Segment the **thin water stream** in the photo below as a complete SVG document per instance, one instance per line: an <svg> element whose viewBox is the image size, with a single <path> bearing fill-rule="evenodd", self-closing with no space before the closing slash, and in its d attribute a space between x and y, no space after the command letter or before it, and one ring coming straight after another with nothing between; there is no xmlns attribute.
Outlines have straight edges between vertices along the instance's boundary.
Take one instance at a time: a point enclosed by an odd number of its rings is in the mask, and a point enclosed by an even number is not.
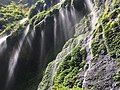
<svg viewBox="0 0 120 90"><path fill-rule="evenodd" d="M29 27L31 26L28 25L25 30L24 33L24 34L18 44L18 48L16 50L15 48L15 52L14 50L10 58L9 62L8 73L7 86L8 86L10 82L14 77L14 71L17 64L20 52L24 41L27 34L29 30Z"/></svg>
<svg viewBox="0 0 120 90"><path fill-rule="evenodd" d="M89 66L87 70L86 70L84 75L83 86L81 87L85 87L87 82L86 81L86 77L91 65L91 61L92 57L90 49L91 49L91 45L93 34L92 36L95 26L95 25L97 21L97 12L95 11L95 7L93 3L92 4L92 0L86 0L87 7L88 7L91 13L90 12L91 18L91 27L92 25L91 29L92 29L89 35L87 36L89 37L84 40L85 41L84 46L85 44L84 48L85 46L87 54L86 61L87 59L87 63Z"/></svg>
<svg viewBox="0 0 120 90"><path fill-rule="evenodd" d="M43 29L41 32L41 53L40 58L43 59L44 57L44 52L45 40L45 33Z"/></svg>

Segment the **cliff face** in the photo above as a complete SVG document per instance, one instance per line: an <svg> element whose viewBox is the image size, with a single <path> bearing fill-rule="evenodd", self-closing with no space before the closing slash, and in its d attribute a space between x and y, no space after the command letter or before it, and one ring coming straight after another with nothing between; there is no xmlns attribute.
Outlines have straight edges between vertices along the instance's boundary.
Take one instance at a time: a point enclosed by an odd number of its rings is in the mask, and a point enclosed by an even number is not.
<svg viewBox="0 0 120 90"><path fill-rule="evenodd" d="M34 6L33 5L28 13L29 14L25 14L27 10L23 10L22 11L20 7L16 7L16 11L12 13L14 7L17 5L12 4L12 11L11 10L11 5L7 7L1 8L0 9L2 19L0 20L3 24L0 23L0 47L1 45L0 54L0 90L71 90L69 89L76 90L120 90L120 73L119 68L120 66L119 61L120 55L119 44L120 16L120 0L66 0L56 1L52 0L51 4L47 2L37 2Z"/></svg>
<svg viewBox="0 0 120 90"><path fill-rule="evenodd" d="M62 50L57 56L55 60L50 63L47 68L44 76L38 88L38 90L51 90L49 89L56 90L68 90L71 88L72 90L76 89L80 90L81 88L89 90L118 90L120 89L119 82L119 31L120 27L119 16L120 11L119 8L120 3L118 0L104 1L97 1L97 0L93 2L93 7L91 11L92 16L89 14L80 21L76 26L75 30L75 34L73 38L67 41ZM90 10L90 2L86 0L87 6Z"/></svg>
<svg viewBox="0 0 120 90"><path fill-rule="evenodd" d="M1 82L0 89L5 90L36 90L38 86L38 85L41 80L43 76L43 73L47 65L50 61L54 60L56 56L63 46L66 41L72 37L73 37L74 33L74 26L83 16L87 14L87 10L84 5L84 2L80 3L79 8L76 4L76 2L73 3L75 7L71 6L72 2L72 1L67 0L69 1L65 1L61 2L50 8L44 8L44 3L42 2L37 2L31 9L27 18L24 14L22 18L21 17L22 20L16 18L17 15L19 16L19 12L15 15L8 17L6 17L7 19L12 18L12 19L8 26L7 22L3 23L7 26L5 28L1 27L1 40L4 39L0 44L2 49L1 50L0 56L1 60L1 69L0 77ZM10 14L9 9L10 11L12 5L10 5L10 8L5 7L4 6L6 12L8 9L8 14ZM3 12L3 17L7 13L2 11L3 7L1 7L1 12ZM18 7L20 10L21 11L21 7ZM17 5L13 5L14 8ZM13 26L10 25L13 23ZM81 13L80 15L77 13ZM5 75L4 76L4 77L1 76Z"/></svg>
<svg viewBox="0 0 120 90"><path fill-rule="evenodd" d="M95 90L111 90L109 89L119 90L120 88L118 82L119 84L118 76L119 78L119 73L118 75L119 69L119 52L117 47L119 47L119 44L116 44L120 41L118 39L119 37L117 36L119 32L119 15L120 11L119 10L119 6L120 2L118 1L106 1L105 4L105 8L103 12L99 18L95 28L91 43L91 47L92 57L93 57L90 63L90 65L88 69L84 78L84 82L83 85L84 87L89 89L93 88ZM116 32L117 30L118 32Z"/></svg>

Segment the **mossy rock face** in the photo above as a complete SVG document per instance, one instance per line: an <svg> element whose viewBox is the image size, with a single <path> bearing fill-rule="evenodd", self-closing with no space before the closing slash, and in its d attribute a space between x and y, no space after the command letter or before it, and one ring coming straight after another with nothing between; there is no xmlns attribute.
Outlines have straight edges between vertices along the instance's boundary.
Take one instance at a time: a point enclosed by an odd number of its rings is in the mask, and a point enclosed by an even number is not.
<svg viewBox="0 0 120 90"><path fill-rule="evenodd" d="M120 29L119 26L120 28L119 16L120 10L118 6L119 4L120 6L120 1L118 0L112 0L114 1L105 2L107 3L104 10L99 18L94 30L93 31L92 41L91 46L91 50L93 58L91 61L91 67L88 69L87 74L84 80L85 80L85 83L83 85L86 89L95 90L110 90L108 89L112 88L116 90L118 90L120 89L119 78L119 56L120 54L119 49L120 45L119 47L120 37L119 39L120 32L119 34ZM104 82L101 81L104 80ZM107 83L104 83L105 82Z"/></svg>
<svg viewBox="0 0 120 90"><path fill-rule="evenodd" d="M69 5L71 5L72 1L73 0L66 0L66 2L60 3L50 8L49 10L43 11L39 13L36 14L38 15L33 15L33 17L31 19L31 26L35 28L34 29L37 31L40 31L42 27L43 30L45 30L45 33L49 32L49 31L53 33L49 27L50 27L52 26L47 27L47 30L46 27L47 26L53 23L54 16L56 16L58 21L59 22L58 18L59 19L60 19L59 16L60 8L62 8L66 10L68 10L68 12L70 12L70 8ZM55 69L54 73L55 72L56 73L57 69L56 71L55 67L58 67L60 62L59 61L62 61L64 62L65 59L67 62L67 59L61 58L63 59L58 59L58 57L56 59L58 60L57 64L58 62L57 66L56 64L56 60L50 63L47 68L44 76L39 86L38 85L38 90L50 90L52 88L53 84L53 69ZM69 42L62 50L62 52L65 52L61 54L63 55L59 55L57 56L63 57L69 53L70 50L70 52L73 51L69 48L73 48L77 47L75 48L79 47L76 45L78 45L82 42L79 42L81 39L77 39L80 37L76 38L70 41L73 43L70 43L72 45L69 45ZM76 66L75 69L73 68L71 69L74 69L73 71L71 70L73 72L73 76L76 76L79 68L81 67L77 67L78 63L77 65L77 59L79 62L79 58L81 60L80 63L83 61L84 63L84 60L82 59L77 57L80 55L72 55L73 56L69 56L74 58L72 58L71 62L71 66L72 64L74 68L74 65ZM66 77L67 82L64 82L67 84L68 83L69 85L70 77L70 73L68 77ZM84 49L82 53L82 51L79 52L79 50L75 50L75 53L74 54L78 52L79 54L81 52L81 54L84 53L85 50ZM75 83L79 81L75 81L74 84L78 84L77 83ZM62 34L63 38L62 36L63 39L61 40L64 40L64 36ZM59 27L58 30L59 30L60 27L59 26L58 24L58 28ZM73 85L70 87L73 88ZM81 35L82 39L84 39L83 38ZM61 44L60 42L59 46ZM59 48L59 47L60 46L56 47ZM56 66L54 66L55 63ZM75 79L75 77L72 78ZM46 42L47 43L50 41ZM49 43L48 45L50 46ZM74 56L76 57L75 59ZM52 58L47 58L50 59ZM80 47L79 49L81 49ZM83 57L82 55L81 57ZM44 22L41 22L42 21Z"/></svg>
<svg viewBox="0 0 120 90"><path fill-rule="evenodd" d="M113 12L109 14L111 15L107 18L110 18L111 21L107 22L109 23L105 23L109 26L105 26L104 29L104 34L106 39L107 47L108 45L110 55L114 58L119 58L120 57L120 53L119 48L120 50L119 46L120 48L120 36L119 38L120 30L119 32L120 28L120 25L119 27L120 23L118 18L119 12L120 14L120 9L115 9L117 10L111 11Z"/></svg>
<svg viewBox="0 0 120 90"><path fill-rule="evenodd" d="M82 37L81 40L77 40L78 38L74 39L70 39L65 45L62 50L62 52L60 52L56 58L56 60L52 61L48 66L46 70L45 74L38 88L38 90L52 90L50 89L60 90L64 88L67 88L65 89L69 90L69 88L73 88L73 90L75 89L72 87L81 87L81 85L79 85L83 82L81 81L80 81L76 78L78 78L77 74L79 73L79 70L84 69L86 54L86 53L85 49L80 49L82 48L78 46L82 40ZM64 85L61 84L64 83ZM73 44L74 42L74 46ZM72 81L74 82L71 82Z"/></svg>
<svg viewBox="0 0 120 90"><path fill-rule="evenodd" d="M120 32L119 34L120 27L118 26L120 25L119 18L120 9L119 7L117 8L111 9L109 8L104 10L103 14L102 15L99 19L98 24L96 27L95 34L93 36L94 39L93 40L92 46L93 50L92 49L93 53L94 56L100 53L100 50L105 50L106 55L108 52L110 56L114 58L119 58L120 53L119 50L119 46L120 48L119 44L120 40L119 36Z"/></svg>
<svg viewBox="0 0 120 90"><path fill-rule="evenodd" d="M66 56L64 60L60 63L56 74L55 77L54 84L53 88L56 90L55 88L58 88L59 86L61 84L66 87L73 88L75 85L76 87L75 82L78 80L76 80L78 72L79 72L80 68L83 68L85 64L85 60L84 62L86 55L85 57L86 53L85 55L85 50L80 51L80 50L79 46L78 48L75 48L70 54ZM58 87L57 86L58 84Z"/></svg>
<svg viewBox="0 0 120 90"><path fill-rule="evenodd" d="M76 25L76 30L75 37L69 40L64 46L61 53L57 56L55 61L51 62L48 66L45 72L45 74L39 86L38 85L38 90L51 90L49 89L58 90L81 90L82 85L83 86L88 89L95 90L110 90L112 86L116 87L113 82L119 82L120 79L119 70L117 72L118 67L116 66L116 62L120 57L120 35L119 37L120 31L119 32L120 26L120 15L119 0L115 0L112 4L111 8L106 8L99 19L95 29L92 34L92 42L88 42L91 44L91 48L87 46L84 39L89 38L89 34L91 30L90 24L90 20L89 16L83 19L81 23L78 23L78 25ZM69 5L73 4L78 11L84 6L83 4L84 2L80 0L74 0L72 4L71 1L73 0L65 0L67 1L63 4L56 6L55 6L50 9L49 10L38 13L38 12L35 6L31 11L29 17L31 24L32 29L35 29L37 35L36 35L35 39L39 40L41 37L40 33L44 28L45 32L46 42L45 42L47 47L46 52L49 52L50 54L47 53L46 56L49 59L43 60L44 64L46 64L53 59L54 56L52 52L53 50L53 46L50 42L50 41L54 42L53 38L52 35L53 37L54 18L55 14L57 16L59 12L59 7L67 7L69 10ZM40 81L35 81L38 77L40 79L43 72L41 70L40 72L40 76L36 76L39 75L34 76L34 73L30 73L28 74L31 78L30 80L33 80L33 81L27 81L28 79L25 80L24 89L28 90L30 89L31 90L37 87L36 82L38 83ZM87 52L88 47L92 53L93 58L91 61L90 65L86 64L87 59L86 59L88 51ZM22 33L21 29L25 29L24 28L23 26L20 26L16 29L18 30L15 34L11 39L17 40L14 38L18 38ZM40 48L38 42L34 41L38 46L37 50L35 48L35 54ZM23 18L21 16L17 16L14 20L19 20L19 18ZM8 30L14 27L14 24L12 27L12 25L6 29L8 29ZM1 19L1 22L5 24L4 19ZM88 69L85 74L84 72L85 68ZM3 28L5 26L0 25L0 28ZM47 66L39 68L42 69L43 71L43 69ZM35 79L32 79L32 76L35 77ZM37 53L39 57L39 52L37 52ZM30 87L26 87L27 84ZM27 76L25 72L23 73ZM119 90L118 88L115 90ZM14 44L13 42L11 45ZM36 48L36 45L32 45L35 46ZM36 58L36 54L35 57L33 58ZM23 86L22 88L19 89L23 89ZM2 13L1 16L3 16ZM48 40L51 39L53 40ZM42 66L43 62L41 65ZM83 82L84 79L84 84Z"/></svg>
<svg viewBox="0 0 120 90"><path fill-rule="evenodd" d="M91 42L89 42L90 47L84 47L84 39L89 38L88 33L90 33L91 29L90 25L90 18L84 18L82 22L77 25L76 24L76 29L75 38L70 39L64 46L62 50L62 53L66 48L66 51L59 56L60 59L57 58L56 60L49 64L49 65L45 74L45 75L48 80L48 81L44 79L41 83L44 82L42 85L45 87L47 86L47 83L49 83L48 87L46 88L51 87L47 90L51 89L56 90L66 89L65 90L73 89L75 87L79 87L79 90L82 87L89 90L109 90L112 88L116 89L114 90L119 90L119 81L120 77L119 72L119 68L116 63L120 64L119 63L118 61L120 52L119 51L119 43L120 37L119 39L120 14L119 16L120 11L119 7L120 3L119 0L111 0L107 2L101 2L97 0L95 0L94 4L100 11L98 16L100 16L94 30L93 31L91 36L89 36L93 38ZM86 65L87 55L86 53L87 49L85 48L90 48L93 57L92 58L90 63ZM52 73L48 71L54 70L54 74L56 75L51 78L49 77L48 73ZM81 38L77 38L82 34L84 35L82 41L76 44L77 40ZM81 1L74 0L73 3L74 4ZM85 68L88 70L84 73ZM52 80L52 84L50 84L50 80ZM52 65L56 63L57 62L56 66ZM38 90L43 90L39 88ZM76 8L79 10L79 7ZM98 7L101 6L100 8ZM67 52L69 51L70 53Z"/></svg>
<svg viewBox="0 0 120 90"><path fill-rule="evenodd" d="M84 68L84 67L86 63L85 59L86 57L86 52L85 48L82 48L81 45L82 44L84 40L83 40L90 30L91 30L90 27L88 29L87 26L90 23L88 18L86 15L86 18L80 23L79 24L75 29L76 34L74 38L71 38L71 39L67 41L62 50L57 56L55 60L56 61L51 62L48 66L45 73L43 78L38 87L38 90L49 90L54 89L56 90L58 87L58 90L60 90L64 88L64 86L67 90L72 89L81 89L83 80ZM53 15L59 15L59 9L55 9L50 13L52 14L48 14L46 18ZM68 7L67 4L62 4L62 8L65 8L65 5L70 13L69 9L69 5ZM79 78L79 73L81 72L82 74L82 78L81 80L77 79ZM83 28L82 27L79 26L83 24L84 23ZM81 28L82 32L80 32L79 28ZM39 19L34 19L33 22L37 20ZM82 28L86 29L85 32ZM61 85L61 83L64 83L64 85ZM62 69L62 70L60 73L59 71ZM64 73L68 73L68 75L66 74ZM78 4L80 3L75 3ZM79 88L74 88L77 87ZM59 77L59 81L58 79ZM67 0L66 1L67 3ZM81 10L80 11L81 13ZM67 67L69 68L66 68ZM64 81L61 81L62 80ZM60 87L62 88L59 88Z"/></svg>
<svg viewBox="0 0 120 90"><path fill-rule="evenodd" d="M102 55L102 54L105 55L107 54L107 49L105 44L104 37L102 31L101 26L98 26L97 30L95 32L95 37L93 34L92 45L91 43L92 52L93 56Z"/></svg>
<svg viewBox="0 0 120 90"><path fill-rule="evenodd" d="M23 26L18 24L20 24L20 20L21 20L27 16L27 12L28 8L24 8L24 9L17 5L17 4L13 2L11 3L8 5L7 5L0 7L0 19L1 17L0 22L0 35L6 33L4 32L9 32L17 30L18 27L19 29L19 26ZM18 23L17 25L15 24Z"/></svg>
<svg viewBox="0 0 120 90"><path fill-rule="evenodd" d="M37 9L38 9L37 5L30 10L32 11L28 14L30 15L29 18L31 22L31 29L35 30L35 35L32 44L32 51L31 49L29 45L28 46L27 38L30 34L27 35L24 42L23 41L23 45L21 48L20 54L19 56L17 65L15 73L15 87L13 84L13 90L32 90L36 89L38 83L42 76L44 70L48 62L50 62L54 57L52 50L53 52L53 47L54 39L53 41L54 35L53 31L54 25L54 18L55 14L57 16L59 12L59 10L62 6L61 3L59 6L59 4L52 7L48 10L38 13ZM8 34L12 31L16 31L8 38L7 39L7 46L8 54L9 54L6 60L8 60L9 57L14 48L14 46L16 50L18 46L19 48L19 45L17 45L21 38L24 34L24 30L25 30L28 23L24 25L23 23L21 24L18 23L22 19L26 17L26 12L24 13L23 11L25 10L21 10L21 7L15 6L17 5L13 3L9 5L4 7L1 9L2 14L0 16L8 20L1 19L2 24L1 22L0 28L2 28L1 34L3 34L5 32L9 33ZM67 64L64 63L64 60L65 60L66 63L69 59L69 57L71 58L70 61L69 66L72 65L71 73L69 70L69 75L65 77L65 81L66 81L63 87L64 89L64 86L69 86L69 87L74 89L73 86L77 86L78 82L76 79L79 67L83 69L85 62L84 63L85 55L85 50L79 50L82 48L77 46L76 48L76 45L78 45L82 42L78 43L76 43L80 41L79 40L77 37L73 42L71 46L69 44L68 46L73 49L74 47L74 50L67 50L66 49L64 53L62 53L62 56L67 55L68 53L68 51L72 51L72 53L66 57L66 59L62 59L63 61L63 66ZM46 51L45 58L49 57L48 58L48 59L43 60L42 58L41 61L43 63L40 63L39 61L41 46L40 47L41 43L40 40L42 36L41 37L41 32L44 28L45 34L45 40L46 46L44 46L48 48L45 48ZM44 82L48 85L47 89L50 85L51 87L51 82ZM75 80L72 84L75 84L71 86L70 80ZM52 68L52 67L54 63L48 66L48 68ZM48 81L49 81L52 79L49 80L49 76L46 76ZM65 7L71 3L67 2L67 5L64 6ZM50 74L49 69L48 72L45 72ZM2 11L3 9L4 8L5 10L6 11ZM44 20L42 23L40 22L43 20ZM69 9L69 6L66 8ZM70 76L72 73L72 77ZM38 67L39 62L40 64ZM2 25L4 24L5 26ZM39 71L38 69L39 66ZM76 0L78 1L80 0ZM8 8L8 12L7 10Z"/></svg>
<svg viewBox="0 0 120 90"><path fill-rule="evenodd" d="M70 87L74 89L73 87L82 87L83 75L84 73L84 68L83 68L86 62L85 61L86 55L86 51L85 49L80 47L79 45L81 45L83 41L83 40L86 35L84 35L85 33L82 34L77 36L67 41L63 48L61 52L57 55L56 60L55 60L49 64L47 68L44 76L38 88L38 90L51 90L52 88L56 89L56 88L61 87L61 88L58 89L59 90L66 86L69 86L69 88L65 87L69 90L70 88ZM79 72L82 72L83 74L82 73L82 78L80 81L78 78ZM64 75L64 73L68 73L70 75ZM61 83L64 82L64 86L63 84L62 87L61 86ZM71 80L74 80L72 83ZM65 79L62 81L60 80ZM62 70L62 71L59 70L63 69ZM55 79L55 81L54 81L54 77ZM56 82L57 83L53 83L55 82ZM59 77L59 81L58 79Z"/></svg>

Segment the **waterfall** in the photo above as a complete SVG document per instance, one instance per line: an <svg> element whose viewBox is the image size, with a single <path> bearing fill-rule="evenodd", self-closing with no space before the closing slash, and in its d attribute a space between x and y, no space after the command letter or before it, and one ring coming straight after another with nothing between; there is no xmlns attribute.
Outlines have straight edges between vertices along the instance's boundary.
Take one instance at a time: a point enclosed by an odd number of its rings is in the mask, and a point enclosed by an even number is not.
<svg viewBox="0 0 120 90"><path fill-rule="evenodd" d="M65 34L67 33L66 23L65 23L65 15L64 15L64 11L65 11L63 8L60 10L59 20L60 22L59 23L60 23L60 29L62 33L62 30L63 30L64 35L66 40L68 38L68 35ZM61 29L62 29L62 30Z"/></svg>
<svg viewBox="0 0 120 90"><path fill-rule="evenodd" d="M54 18L54 50L56 53L57 45L61 45L60 44L62 45L63 42L66 41L72 37L73 37L75 31L74 30L74 26L77 22L76 18L77 18L76 12L74 6L70 6L69 10L66 6L66 8L61 8L59 12L59 15L55 15Z"/></svg>
<svg viewBox="0 0 120 90"><path fill-rule="evenodd" d="M72 26L72 24L70 20L70 11L69 13L66 7L65 11L66 19L66 26L68 37L68 38L72 37L73 33Z"/></svg>
<svg viewBox="0 0 120 90"><path fill-rule="evenodd" d="M40 58L43 59L44 58L43 54L44 56L44 49L45 41L45 37L44 33L45 35L44 30L42 30L41 33L41 53Z"/></svg>
<svg viewBox="0 0 120 90"><path fill-rule="evenodd" d="M71 11L71 15L73 23L74 24L78 23L77 22L77 18L76 11L73 5L72 4L70 11Z"/></svg>
<svg viewBox="0 0 120 90"><path fill-rule="evenodd" d="M73 37L74 33L74 26L77 22L76 17L77 16L75 12L75 10L73 6L72 5L69 9L67 8L61 8L58 14L56 15L54 15L54 29L53 27L54 31L53 29L54 33L53 31L54 39L53 37L54 41L54 50L53 50L55 54L55 56L58 52L57 49L62 49L63 45L65 42L66 41L72 37ZM47 70L46 68L46 72L48 72L49 70L49 75L47 76L51 78L48 78L48 81L47 80L45 84L47 85L48 83L48 86L46 90L48 89L49 90L48 88L53 85L54 78L58 64L59 60L58 62L59 59L56 58L53 62L52 65L49 66L52 68L48 68L48 71ZM42 55L44 51L43 50L44 47L42 46L46 46L42 43L46 42L44 40L45 35L44 37L44 30L42 30L41 33L41 50L42 48L41 53ZM43 86L44 83L41 82L40 84L40 88L37 90L44 90L45 88ZM44 76L43 79L44 81ZM62 41L62 45L61 43Z"/></svg>
<svg viewBox="0 0 120 90"><path fill-rule="evenodd" d="M0 38L0 52L1 54L6 47L7 47L6 40L8 36L3 36L5 37Z"/></svg>
<svg viewBox="0 0 120 90"><path fill-rule="evenodd" d="M92 2L91 0L86 0L86 3L91 13L92 19L91 18L92 27L93 29L95 25L97 20L97 14L95 8L95 7Z"/></svg>
<svg viewBox="0 0 120 90"><path fill-rule="evenodd" d="M65 41L72 37L74 34L74 28L73 28L76 23L76 16L74 8L73 9L71 5L70 10L67 9L69 8L61 8L59 14L59 21L61 32L63 32L65 39Z"/></svg>
<svg viewBox="0 0 120 90"><path fill-rule="evenodd" d="M8 36L7 35L1 38L0 39L0 46L5 42Z"/></svg>
<svg viewBox="0 0 120 90"><path fill-rule="evenodd" d="M60 39L58 36L58 32L57 30L60 30L60 33L59 34L62 33L64 37L65 41L66 41L72 37L73 37L74 33L74 26L77 22L77 17L76 12L74 6L70 6L70 9L66 8L68 7L65 8L61 8L59 12L59 16L57 20L57 16L54 16L54 48L55 50L59 42L58 43L58 39L60 42L59 38ZM56 70L57 64L58 63L56 59L55 59L52 71L51 70L52 74L52 77L51 82L53 82L54 76ZM58 26L60 26L59 29L58 28Z"/></svg>
<svg viewBox="0 0 120 90"><path fill-rule="evenodd" d="M91 45L93 34L94 28L95 30L95 25L97 21L97 12L95 11L95 7L92 2L91 0L86 0L87 7L88 7L91 13L90 12L91 18L91 29L92 29L90 33L84 41L83 46L84 47L85 47L87 54L86 60L88 65L89 65L88 69L86 70L84 75L83 86L81 87L86 87L87 82L86 81L87 74L90 69L92 56L91 53L90 48L91 50Z"/></svg>
<svg viewBox="0 0 120 90"><path fill-rule="evenodd" d="M27 34L29 30L29 27L31 26L28 25L25 30L24 33L24 35L23 35L21 40L20 40L18 44L19 44L18 48L13 52L11 56L9 61L8 74L7 85L5 86L8 86L10 82L14 77L14 71L17 64L20 52L24 41Z"/></svg>
<svg viewBox="0 0 120 90"><path fill-rule="evenodd" d="M8 35L6 35L0 38L0 53L2 53L7 47L6 39L13 34L11 33Z"/></svg>
<svg viewBox="0 0 120 90"><path fill-rule="evenodd" d="M35 35L35 31L34 30L29 34L30 35L26 37L28 43L31 49L32 49L32 42Z"/></svg>
<svg viewBox="0 0 120 90"><path fill-rule="evenodd" d="M57 41L57 20L55 15L54 17L54 50L55 52Z"/></svg>

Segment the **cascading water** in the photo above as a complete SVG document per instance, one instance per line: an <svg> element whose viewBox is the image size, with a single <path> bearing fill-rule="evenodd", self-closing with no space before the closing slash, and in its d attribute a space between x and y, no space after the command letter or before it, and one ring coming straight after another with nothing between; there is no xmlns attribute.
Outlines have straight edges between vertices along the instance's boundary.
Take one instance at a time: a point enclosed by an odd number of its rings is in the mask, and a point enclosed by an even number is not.
<svg viewBox="0 0 120 90"><path fill-rule="evenodd" d="M44 30L42 30L41 33L41 53L40 58L43 59L44 58L43 54L44 56L44 52L45 40Z"/></svg>
<svg viewBox="0 0 120 90"><path fill-rule="evenodd" d="M34 32L31 32L31 36L29 37L27 37L27 42L28 42L30 47L32 48L32 47L31 43L34 37Z"/></svg>
<svg viewBox="0 0 120 90"><path fill-rule="evenodd" d="M54 17L54 51L56 49L57 37L57 20L55 15Z"/></svg>
<svg viewBox="0 0 120 90"><path fill-rule="evenodd" d="M1 49L0 47L0 53L2 53L4 49L8 48L7 47L7 45L6 41L8 37L12 35L12 33L8 34L10 35L6 35L0 38L0 45Z"/></svg>
<svg viewBox="0 0 120 90"><path fill-rule="evenodd" d="M65 8L66 21L66 27L68 35L68 38L72 37L72 36L74 33L72 29L72 24L70 20L70 12L66 9Z"/></svg>
<svg viewBox="0 0 120 90"><path fill-rule="evenodd" d="M10 82L14 77L14 71L18 61L19 54L21 50L23 43L27 34L28 34L29 28L31 26L28 25L25 30L24 33L24 35L23 35L21 40L20 40L18 44L19 44L18 47L12 54L9 61L8 73L8 77L6 87L8 86Z"/></svg>
<svg viewBox="0 0 120 90"><path fill-rule="evenodd" d="M26 38L29 45L32 50L32 42L34 38L35 34L35 30L33 30L32 32L31 30L31 34L30 32L28 37L26 37Z"/></svg>
<svg viewBox="0 0 120 90"><path fill-rule="evenodd" d="M60 45L58 46L62 45L63 47L63 42L66 41L72 37L73 37L75 31L74 30L74 26L77 22L76 18L77 18L76 12L74 6L73 5L68 8L67 7L63 8L60 9L59 14L54 16L54 51L57 52L55 50L58 48L57 45Z"/></svg>
<svg viewBox="0 0 120 90"><path fill-rule="evenodd" d="M92 2L91 0L86 0L87 7L88 7L91 13L91 17L93 18L91 20L92 26L93 29L97 21L97 14L95 8L95 7Z"/></svg>
<svg viewBox="0 0 120 90"><path fill-rule="evenodd" d="M55 56L58 52L57 50L59 46L60 51L61 49L63 46L63 45L65 42L66 41L72 37L73 37L74 33L74 26L77 22L76 18L77 16L75 12L75 10L74 6L70 6L70 8L62 8L60 9L58 14L56 15L54 15L54 29L53 27L54 31L53 29L54 40L53 38L54 42L54 50ZM56 72L58 61L56 58L54 61L54 65L53 63L52 65L51 69L52 68L49 72L49 76L51 78L47 81L46 82L51 86L53 84L54 76ZM40 83L40 88L37 90L48 90L43 87L42 86L43 83ZM43 38L44 34L43 35L43 31L41 31L41 38ZM42 42L45 40L41 39L41 45L42 43ZM61 44L62 41L62 46ZM43 50L42 51L43 53Z"/></svg>
<svg viewBox="0 0 120 90"><path fill-rule="evenodd" d="M7 47L6 40L8 36L3 36L5 37L0 38L0 45L1 49L0 47L0 52L1 54L6 47Z"/></svg>
<svg viewBox="0 0 120 90"><path fill-rule="evenodd" d="M77 18L76 11L73 5L72 4L70 11L73 23L74 24L78 23L77 22Z"/></svg>
<svg viewBox="0 0 120 90"><path fill-rule="evenodd" d="M91 58L92 60L91 50L90 52L92 38L94 36L92 36L94 28L95 28L95 25L97 21L97 11L96 13L95 8L91 0L86 0L87 7L88 7L91 13L90 12L91 18L91 29L92 29L90 33L84 41L83 46L84 48L85 46L87 54L86 61L87 59L87 63L89 66L87 70L86 70L84 75L83 86L81 87L85 87L86 85L86 77L91 65Z"/></svg>
<svg viewBox="0 0 120 90"><path fill-rule="evenodd" d="M57 45L57 40L59 39L58 34L58 30L57 32L58 28L57 28L59 24L60 28L60 32L62 32L62 33L65 38L64 37L65 41L66 41L72 37L73 37L74 33L74 26L77 22L76 18L77 18L76 12L74 7L75 6L71 5L69 11L68 8L61 8L59 12L59 17L58 21L56 16L54 16L54 49L56 49ZM54 77L57 66L57 62L58 64L57 59L54 59L57 61L54 61L54 63L53 68L51 72L52 72L52 76L51 83L52 84Z"/></svg>
<svg viewBox="0 0 120 90"><path fill-rule="evenodd" d="M37 69L33 66L36 65L37 66L36 64L40 63L41 66L39 67L45 68L44 65L45 64L46 66L49 61L50 63L50 61L46 59L50 59L48 58L52 59L49 57L49 53L54 54L50 52L56 52L55 53L55 54L52 58L54 57L55 59L55 55L61 50L63 45L64 45L65 41L66 41L72 37L73 37L75 31L74 30L74 26L79 20L77 16L76 11L73 5L69 6L71 7L62 7L60 11L58 17L56 14L54 17L54 26L52 26L51 22L53 22L53 19L51 15L50 16L46 16L48 20L44 19L46 20L43 28L39 27L40 24L39 23L38 28L34 28L35 27L37 26L36 23L38 23L39 20L36 19L37 22L32 22L35 24L31 26L31 28L35 30L31 30L31 35L26 36L28 33L28 29L29 31L30 26L29 25L28 25L23 34L21 38L18 43L18 46L12 47L10 45L10 50L13 49L13 50L10 56L8 71L8 75L6 87L8 88L11 82L16 82L11 85L11 89L12 88L20 81L17 79L21 79L21 75L17 75L19 74L18 72L22 73L22 74L26 72L24 71L27 71L25 75L27 76L29 73L33 73L31 69L24 70L23 69L27 67L28 69L31 64L31 63L35 62L34 65L32 64L34 69ZM53 82L54 73L55 73L57 65L57 61L56 60L53 66L54 68L52 71L52 77L53 75L51 82ZM5 36L2 40L2 37L0 43L1 46L4 42L6 44L3 46L7 45L6 42L6 38L9 36ZM20 24L22 24L27 21L28 18L24 18L26 19L20 20ZM30 51L30 56L25 54ZM26 84L26 80L21 80L20 85L21 83L21 82L25 81ZM41 74L42 72L43 68L40 72ZM24 72L20 72L22 69L23 71ZM28 77L27 81L29 78L29 77L33 77L31 76ZM19 85L14 88L16 89ZM60 46L57 45L61 44ZM18 67L15 66L18 65ZM19 63L18 61L19 58ZM54 51L53 50L54 47ZM46 54L46 58L45 56ZM26 59L26 63L25 61ZM15 78L14 76L15 74ZM39 29L41 30L38 30ZM47 41L48 40L50 41ZM62 41L62 44L61 43ZM52 45L49 45L50 44ZM27 46L24 46L25 45ZM8 57L9 59L9 56ZM42 61L39 61L40 60Z"/></svg>
<svg viewBox="0 0 120 90"><path fill-rule="evenodd" d="M67 34L67 30L65 20L64 9L61 9L60 13L59 17L60 15L59 19L60 23L59 21L61 30L63 27L64 32L63 32L66 40L68 37L69 36L65 34Z"/></svg>
<svg viewBox="0 0 120 90"><path fill-rule="evenodd" d="M65 40L67 40L73 36L74 34L74 29L73 28L75 24L76 22L76 16L74 8L70 8L70 12L67 8L61 8L59 15L60 13L59 18L60 29L63 31L60 31L64 33ZM71 23L74 22L75 22L75 23ZM71 17L71 15L72 15L72 16Z"/></svg>
<svg viewBox="0 0 120 90"><path fill-rule="evenodd" d="M6 40L8 36L3 36L5 37L0 38L0 45L4 43Z"/></svg>

